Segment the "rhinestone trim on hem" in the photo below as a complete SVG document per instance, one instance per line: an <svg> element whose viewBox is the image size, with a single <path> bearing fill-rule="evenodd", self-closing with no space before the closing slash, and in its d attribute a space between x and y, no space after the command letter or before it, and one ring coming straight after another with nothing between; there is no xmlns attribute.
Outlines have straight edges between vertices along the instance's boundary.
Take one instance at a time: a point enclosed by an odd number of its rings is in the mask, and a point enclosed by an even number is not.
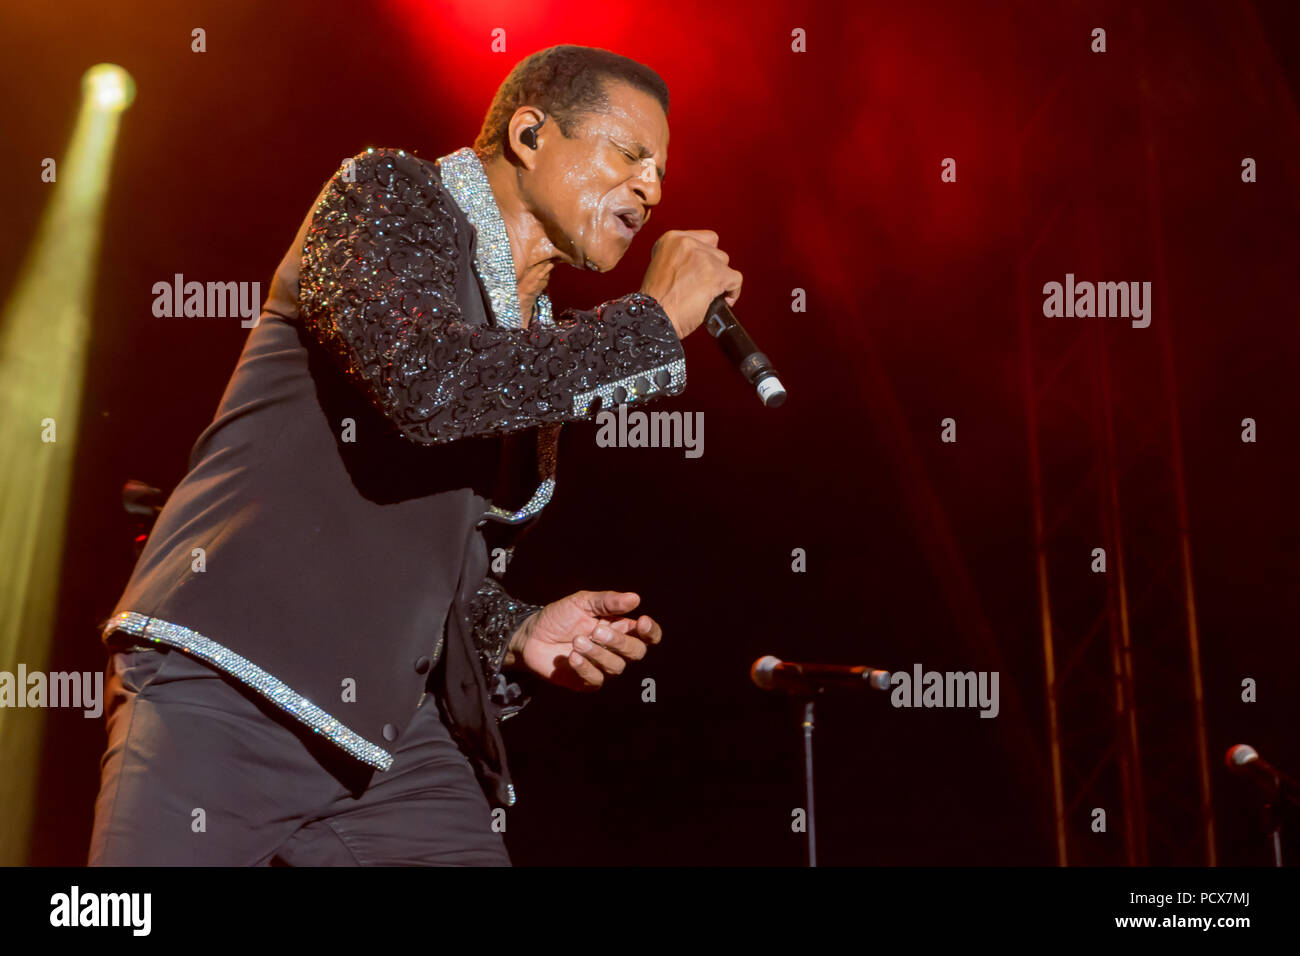
<svg viewBox="0 0 1300 956"><path fill-rule="evenodd" d="M390 769L394 758L390 753L368 741L266 671L231 650L193 630L137 612L124 611L110 619L103 632L104 637L119 630L185 651L253 689L290 715L364 763L382 771Z"/></svg>

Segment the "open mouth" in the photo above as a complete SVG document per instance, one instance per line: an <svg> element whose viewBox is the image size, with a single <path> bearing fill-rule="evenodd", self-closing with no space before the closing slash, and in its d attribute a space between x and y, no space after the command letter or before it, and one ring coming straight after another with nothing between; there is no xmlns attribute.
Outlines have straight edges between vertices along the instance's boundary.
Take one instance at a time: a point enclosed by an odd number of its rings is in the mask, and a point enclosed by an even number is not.
<svg viewBox="0 0 1300 956"><path fill-rule="evenodd" d="M615 214L611 214L616 224L615 228L629 241L635 236L637 230L634 225L634 221L630 216Z"/></svg>

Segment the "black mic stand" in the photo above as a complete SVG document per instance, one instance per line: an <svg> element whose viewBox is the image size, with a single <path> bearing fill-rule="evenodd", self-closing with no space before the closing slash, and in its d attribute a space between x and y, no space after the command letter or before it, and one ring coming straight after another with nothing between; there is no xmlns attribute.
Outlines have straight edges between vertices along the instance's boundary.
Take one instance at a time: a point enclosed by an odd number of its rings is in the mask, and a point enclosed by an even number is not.
<svg viewBox="0 0 1300 956"><path fill-rule="evenodd" d="M823 694L828 686L846 685L854 689L873 688L886 691L888 684L888 671L858 667L827 668L833 673L819 677L802 675L802 665L791 665L796 677L787 673L777 680L774 668L783 663L770 655L757 661L751 669L751 680L763 690L779 690L802 703L801 727L803 732L806 811L806 826L809 868L817 866L813 748L813 734L815 727L815 701L817 696Z"/></svg>
<svg viewBox="0 0 1300 956"><path fill-rule="evenodd" d="M1282 821L1284 808L1286 800L1283 791L1284 783L1277 779L1274 792L1265 805L1265 811L1267 823L1269 830L1269 838L1275 867L1283 867L1281 840Z"/></svg>
<svg viewBox="0 0 1300 956"><path fill-rule="evenodd" d="M816 846L813 761L814 698L810 696L804 700L802 725L803 729L805 785L806 792L807 818L808 867L816 867Z"/></svg>
<svg viewBox="0 0 1300 956"><path fill-rule="evenodd" d="M1264 815L1274 867L1283 867L1281 838L1284 814L1288 802L1300 807L1300 783L1286 774L1258 759L1258 754L1247 745L1237 745L1229 749L1226 759L1229 767L1239 773L1253 772L1255 782L1263 788L1267 796L1264 806Z"/></svg>

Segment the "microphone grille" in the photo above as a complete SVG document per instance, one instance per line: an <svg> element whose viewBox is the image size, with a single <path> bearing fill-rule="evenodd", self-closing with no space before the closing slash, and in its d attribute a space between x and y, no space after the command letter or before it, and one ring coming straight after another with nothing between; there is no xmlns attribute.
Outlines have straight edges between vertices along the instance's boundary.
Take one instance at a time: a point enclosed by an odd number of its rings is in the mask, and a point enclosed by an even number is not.
<svg viewBox="0 0 1300 956"><path fill-rule="evenodd" d="M756 660L752 665L750 674L752 682L763 690L772 690L773 682L773 675L775 668L783 662L773 655L767 655Z"/></svg>
<svg viewBox="0 0 1300 956"><path fill-rule="evenodd" d="M1225 756L1225 762L1229 768L1243 767L1250 762L1258 759L1258 753L1253 747L1243 744L1238 744L1230 748Z"/></svg>

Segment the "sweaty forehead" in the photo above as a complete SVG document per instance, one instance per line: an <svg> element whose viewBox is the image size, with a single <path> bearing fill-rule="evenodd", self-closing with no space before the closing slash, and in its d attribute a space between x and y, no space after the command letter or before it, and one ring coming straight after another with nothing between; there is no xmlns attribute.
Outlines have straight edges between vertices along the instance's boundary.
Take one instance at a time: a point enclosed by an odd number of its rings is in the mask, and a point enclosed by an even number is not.
<svg viewBox="0 0 1300 956"><path fill-rule="evenodd" d="M657 99L650 94L625 84L615 83L607 87L608 102L604 116L622 128L624 135L634 135L638 141L653 151L662 151L667 148L668 132L667 118Z"/></svg>

